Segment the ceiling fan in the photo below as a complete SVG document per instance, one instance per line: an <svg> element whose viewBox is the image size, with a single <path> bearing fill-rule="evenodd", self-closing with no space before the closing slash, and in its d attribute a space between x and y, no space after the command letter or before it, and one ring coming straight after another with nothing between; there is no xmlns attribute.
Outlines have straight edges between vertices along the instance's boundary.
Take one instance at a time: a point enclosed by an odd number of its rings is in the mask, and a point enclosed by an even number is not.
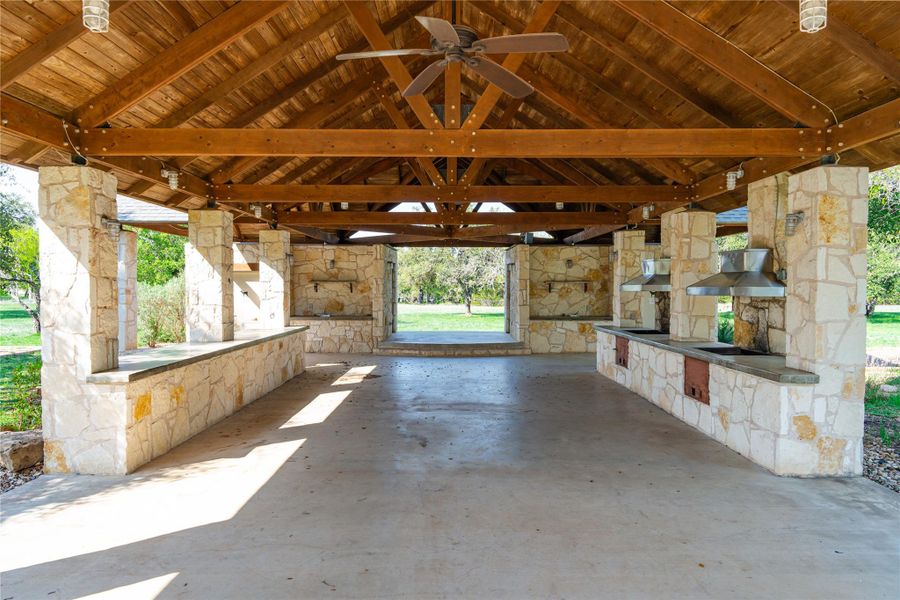
<svg viewBox="0 0 900 600"><path fill-rule="evenodd" d="M443 58L425 68L401 94L405 97L423 94L451 62L463 63L514 98L523 98L535 90L529 83L497 63L487 58L486 54L530 53L541 52L566 52L569 47L566 37L558 33L543 33L521 34L479 39L476 32L468 27L454 24L439 18L416 16L416 20L432 35L431 49L401 49L340 54L335 58L342 60L391 56L416 55L434 56L443 55Z"/></svg>

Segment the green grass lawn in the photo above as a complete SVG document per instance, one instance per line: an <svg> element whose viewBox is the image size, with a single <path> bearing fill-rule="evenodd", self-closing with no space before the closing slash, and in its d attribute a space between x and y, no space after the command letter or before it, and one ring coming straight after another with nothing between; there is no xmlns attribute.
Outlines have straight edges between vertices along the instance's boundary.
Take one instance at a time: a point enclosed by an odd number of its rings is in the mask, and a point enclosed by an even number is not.
<svg viewBox="0 0 900 600"><path fill-rule="evenodd" d="M900 347L900 313L896 312L891 313L887 312L876 312L867 318L867 347Z"/></svg>
<svg viewBox="0 0 900 600"><path fill-rule="evenodd" d="M397 331L504 331L505 327L504 311L502 307L493 307L473 306L473 313L470 317L465 315L465 305L431 305L399 304L398 309Z"/></svg>
<svg viewBox="0 0 900 600"><path fill-rule="evenodd" d="M14 300L8 298L0 299L0 347L7 346L21 346L40 345L40 334L34 332L33 321L26 311Z"/></svg>

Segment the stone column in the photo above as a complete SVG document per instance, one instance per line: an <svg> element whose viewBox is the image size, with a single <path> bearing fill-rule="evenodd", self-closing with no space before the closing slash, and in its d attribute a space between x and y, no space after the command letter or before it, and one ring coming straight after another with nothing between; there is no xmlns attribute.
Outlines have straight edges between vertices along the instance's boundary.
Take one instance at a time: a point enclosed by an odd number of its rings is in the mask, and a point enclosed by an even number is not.
<svg viewBox="0 0 900 600"><path fill-rule="evenodd" d="M42 345L42 401L46 472L115 472L113 465L122 463L124 443L119 434L124 431L125 413L124 403L104 402L85 381L87 375L118 367L117 242L102 224L102 218L116 219L116 178L111 174L87 167L68 166L64 167L41 167L39 171L40 254Z"/></svg>
<svg viewBox="0 0 900 600"><path fill-rule="evenodd" d="M188 342L211 342L232 340L234 336L233 259L233 218L231 214L221 210L189 210L188 234L189 240L185 247L186 256L185 267L186 291L188 304L186 314L186 333Z"/></svg>
<svg viewBox="0 0 900 600"><path fill-rule="evenodd" d="M622 292L620 288L622 283L640 275L642 271L641 260L653 256L645 248L645 232L641 230L630 230L613 232L613 261L612 312L614 326L624 326L653 328L655 324L653 300L649 292Z"/></svg>
<svg viewBox="0 0 900 600"><path fill-rule="evenodd" d="M669 234L671 253L670 336L673 341L716 341L718 336L717 321L717 298L713 296L688 296L686 290L688 286L715 273L718 269L715 245L716 224L715 213L704 211L688 210L671 216L671 228Z"/></svg>
<svg viewBox="0 0 900 600"><path fill-rule="evenodd" d="M120 352L137 349L137 308L136 283L137 271L137 232L124 230L119 232L118 251L118 305L119 327L118 342Z"/></svg>
<svg viewBox="0 0 900 600"><path fill-rule="evenodd" d="M282 230L260 230L259 235L260 327L267 329L283 328L289 324L291 303L290 298L291 287L289 257L291 253L290 233Z"/></svg>
<svg viewBox="0 0 900 600"><path fill-rule="evenodd" d="M530 346L530 305L529 300L530 288L530 261L531 249L528 245L518 244L508 249L505 255L505 264L512 267L507 269L510 279L508 287L509 299L505 298L505 303L509 308L510 334L518 341Z"/></svg>
<svg viewBox="0 0 900 600"><path fill-rule="evenodd" d="M786 366L816 373L821 380L814 386L811 404L792 403L788 417L791 428L789 438L780 440L776 453L777 471L784 474L859 475L862 471L865 369L865 322L868 173L866 168L832 166L820 166L788 178L788 213L804 213L794 235L787 238Z"/></svg>
<svg viewBox="0 0 900 600"><path fill-rule="evenodd" d="M786 263L786 239L784 235L785 216L787 212L788 175L784 173L748 184L748 248L772 248L773 268L777 273ZM735 297L733 301L734 322L734 344L741 347L776 354L785 354L784 298L765 298Z"/></svg>

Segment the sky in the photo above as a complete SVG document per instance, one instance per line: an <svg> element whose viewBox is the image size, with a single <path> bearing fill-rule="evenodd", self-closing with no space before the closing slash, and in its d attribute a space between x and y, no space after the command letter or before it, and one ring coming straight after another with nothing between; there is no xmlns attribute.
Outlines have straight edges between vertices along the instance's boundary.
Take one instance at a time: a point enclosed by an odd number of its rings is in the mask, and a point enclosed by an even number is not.
<svg viewBox="0 0 900 600"><path fill-rule="evenodd" d="M38 172L14 165L9 165L12 178L6 178L0 179L0 192L13 193L17 193L28 201L37 213L38 185Z"/></svg>

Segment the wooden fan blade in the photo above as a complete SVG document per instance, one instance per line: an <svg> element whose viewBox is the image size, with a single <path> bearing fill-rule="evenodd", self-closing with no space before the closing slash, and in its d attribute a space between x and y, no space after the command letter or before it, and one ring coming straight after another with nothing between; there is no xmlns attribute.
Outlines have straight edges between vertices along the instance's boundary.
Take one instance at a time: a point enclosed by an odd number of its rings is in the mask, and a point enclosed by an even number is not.
<svg viewBox="0 0 900 600"><path fill-rule="evenodd" d="M532 34L519 34L482 39L473 43L472 50L491 54L548 52L565 52L570 48L566 37L558 33L534 33Z"/></svg>
<svg viewBox="0 0 900 600"><path fill-rule="evenodd" d="M446 45L459 46L461 42L457 33L452 24L444 19L420 16L415 16L416 20L442 45Z"/></svg>
<svg viewBox="0 0 900 600"><path fill-rule="evenodd" d="M480 57L467 59L465 64L481 75L491 83L495 85L514 98L522 98L532 93L534 89L530 84L515 74L498 64L486 58Z"/></svg>
<svg viewBox="0 0 900 600"><path fill-rule="evenodd" d="M436 54L432 49L392 49L394 50L374 51L368 51L353 53L340 54L336 56L336 60L344 60L368 58L375 58L389 56L424 55Z"/></svg>
<svg viewBox="0 0 900 600"><path fill-rule="evenodd" d="M444 70L449 61L446 60L439 60L426 67L410 84L402 93L402 96L407 97L421 94L425 92Z"/></svg>

